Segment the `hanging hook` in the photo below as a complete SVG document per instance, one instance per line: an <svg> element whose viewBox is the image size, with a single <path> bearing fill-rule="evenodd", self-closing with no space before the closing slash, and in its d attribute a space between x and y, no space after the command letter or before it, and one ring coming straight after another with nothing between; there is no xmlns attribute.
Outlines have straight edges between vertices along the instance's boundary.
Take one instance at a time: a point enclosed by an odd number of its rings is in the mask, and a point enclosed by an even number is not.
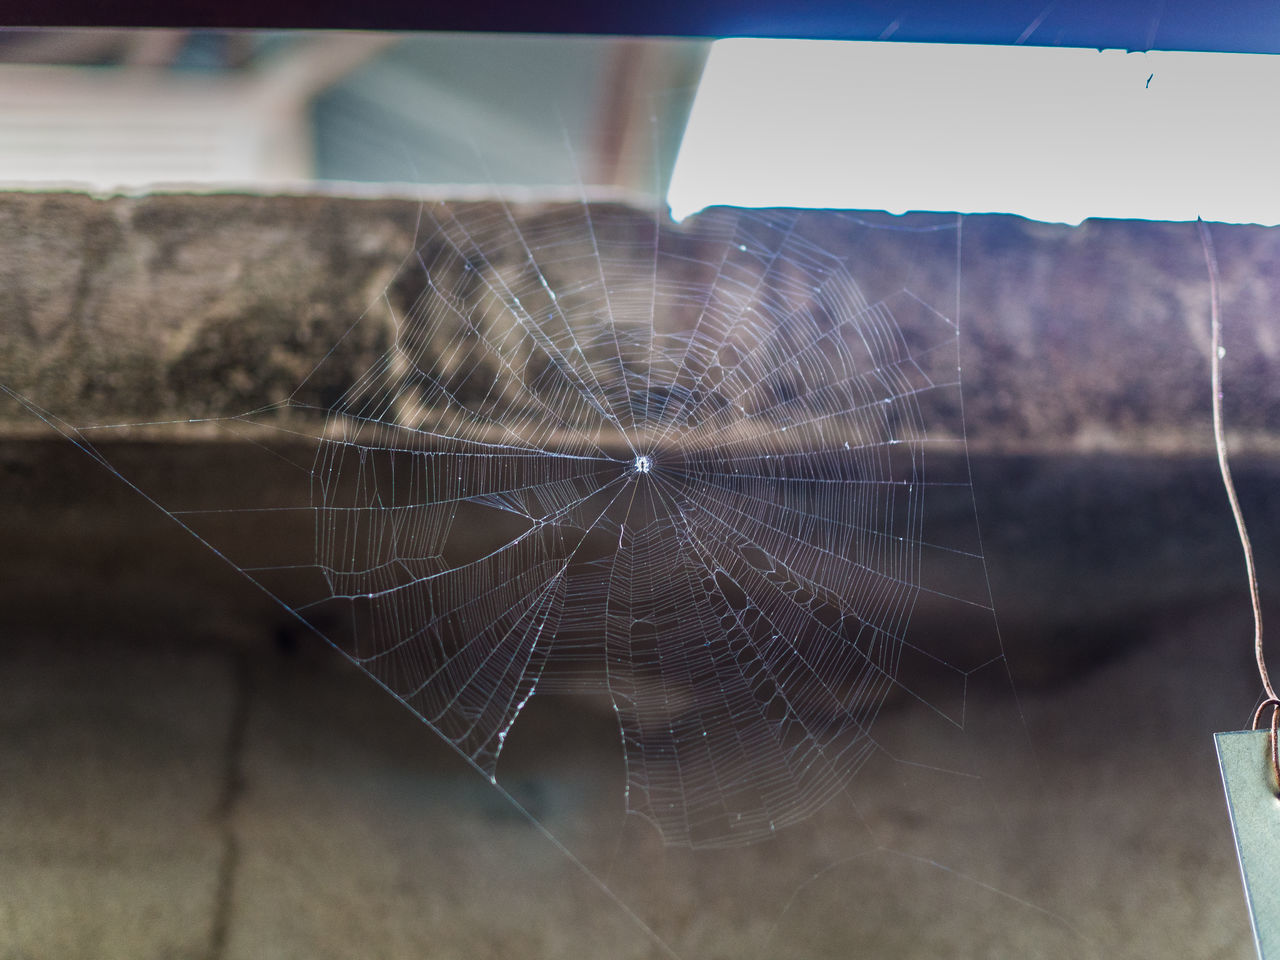
<svg viewBox="0 0 1280 960"><path fill-rule="evenodd" d="M1270 724L1269 752L1272 775L1272 790L1280 797L1280 740L1277 735L1280 731L1280 699L1269 697L1261 702L1255 712L1252 723L1251 729L1256 731L1264 711L1270 706L1272 712Z"/></svg>

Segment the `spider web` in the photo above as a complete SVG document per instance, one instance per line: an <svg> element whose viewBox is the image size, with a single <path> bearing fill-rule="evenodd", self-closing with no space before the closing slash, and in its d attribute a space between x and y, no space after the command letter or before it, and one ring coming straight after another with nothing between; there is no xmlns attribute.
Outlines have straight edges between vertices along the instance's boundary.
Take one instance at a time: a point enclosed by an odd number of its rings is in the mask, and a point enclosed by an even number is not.
<svg viewBox="0 0 1280 960"><path fill-rule="evenodd" d="M535 694L600 695L616 716L625 768L625 809L651 822L667 845L697 848L746 845L808 818L843 790L877 750L876 722L887 702L909 701L963 731L968 678L1001 658L964 456L958 356L959 220L923 215L907 218L823 211L711 209L678 226L653 209L583 200L524 206L499 200L422 203L411 249L366 310L283 399L182 421L185 432L204 425L269 454L255 470L256 502L243 486L203 491L194 503L154 502L369 674L496 783L505 742ZM115 472L96 440L137 437L167 425L134 421L63 429Z"/></svg>
<svg viewBox="0 0 1280 960"><path fill-rule="evenodd" d="M899 281L905 277L953 293L957 222L778 211L711 210L680 228L654 213L619 204L571 203L526 210L502 202L424 205L413 251L372 307L284 402L211 422L278 453L297 491L290 502L165 508L369 673L496 782L501 751L522 710L538 692L603 693L617 718L626 767L626 809L651 820L667 844L704 848L749 843L806 818L844 788L877 746L872 730L885 701L904 693L940 713L918 680L950 682L962 701L966 677L999 650L959 658L915 636L913 615L924 605L990 610L974 529L946 518L973 515L966 479L954 469L962 446L955 320ZM375 361L354 373L346 343L385 343ZM869 297L852 275L862 264L885 291ZM310 465L297 460L298 443L315 451ZM931 510L943 518L933 535L925 527Z"/></svg>

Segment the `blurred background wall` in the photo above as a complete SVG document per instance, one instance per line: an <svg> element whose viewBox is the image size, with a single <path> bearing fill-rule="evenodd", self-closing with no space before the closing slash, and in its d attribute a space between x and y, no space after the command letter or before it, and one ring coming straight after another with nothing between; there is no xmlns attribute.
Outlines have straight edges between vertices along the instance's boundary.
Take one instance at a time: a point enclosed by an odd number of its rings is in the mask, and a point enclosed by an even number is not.
<svg viewBox="0 0 1280 960"><path fill-rule="evenodd" d="M360 33L63 30L11 31L0 35L0 184L81 184L98 190L135 189L155 184L293 186L322 180L342 183L615 188L661 196L665 191L708 43L694 41L444 34L395 35Z"/></svg>

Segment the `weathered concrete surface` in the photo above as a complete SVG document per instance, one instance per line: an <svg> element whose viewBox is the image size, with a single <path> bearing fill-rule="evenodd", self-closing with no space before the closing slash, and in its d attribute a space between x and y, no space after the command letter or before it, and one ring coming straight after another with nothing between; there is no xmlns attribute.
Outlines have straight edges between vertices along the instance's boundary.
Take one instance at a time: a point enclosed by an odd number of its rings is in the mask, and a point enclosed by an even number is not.
<svg viewBox="0 0 1280 960"><path fill-rule="evenodd" d="M420 235L423 208L417 202L326 197L180 196L98 199L79 195L6 194L0 200L0 381L61 416L79 422L164 421L240 413L287 396L331 349L322 377L299 395L300 401L331 402L388 347L394 331L377 306L384 289L401 312L422 292L421 272L410 269L391 282ZM897 292L883 285L909 283L951 313L958 292L965 384L965 429L973 449L1011 453L1114 451L1202 452L1208 449L1208 281L1194 225L1093 220L1075 228L1032 223L1009 217L969 217L963 221L958 291L954 242L924 244L915 233L876 231L875 242L842 250L848 239L840 221L817 211L803 215L804 230L819 244L848 259L850 272L872 300ZM1280 230L1215 225L1226 330L1227 420L1240 448L1271 452L1280 447L1280 289L1267 281L1280 257ZM604 203L592 212L598 230L638 230L632 211ZM561 206L514 207L516 221L533 230ZM0 427L26 429L31 421L9 408Z"/></svg>
<svg viewBox="0 0 1280 960"><path fill-rule="evenodd" d="M1044 225L1000 216L965 219L961 295L966 427L976 448L1044 454L1059 452L1210 452L1213 441L1209 421L1209 282L1196 225L1121 221L1087 221L1079 227ZM1225 419L1237 451L1275 452L1280 419L1280 286L1270 281L1280 260L1280 230L1252 226L1212 225L1211 231L1220 267L1224 344Z"/></svg>
<svg viewBox="0 0 1280 960"><path fill-rule="evenodd" d="M0 380L61 416L99 421L185 419L254 406L293 388L373 300L390 278L395 264L411 250L416 206L404 203L348 204L334 200L215 196L98 200L82 195L8 194L0 202L0 318ZM366 363L378 345L352 343Z"/></svg>

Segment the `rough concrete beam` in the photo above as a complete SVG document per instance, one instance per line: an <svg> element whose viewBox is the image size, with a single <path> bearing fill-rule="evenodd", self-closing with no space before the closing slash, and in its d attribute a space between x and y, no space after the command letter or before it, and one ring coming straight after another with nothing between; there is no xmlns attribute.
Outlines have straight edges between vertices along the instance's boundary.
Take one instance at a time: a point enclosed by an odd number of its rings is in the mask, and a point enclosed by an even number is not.
<svg viewBox="0 0 1280 960"><path fill-rule="evenodd" d="M425 286L394 280L399 265L413 254L422 207L415 201L307 196L170 195L101 199L69 194L7 194L0 198L0 313L0 381L57 414L81 422L170 421L242 412L288 395L331 349L323 381L310 383L307 400L330 401L384 352L395 334L378 318L355 324L386 291L407 305ZM1208 284L1199 242L1192 225L1092 220L1079 227L1042 225L1010 217L978 216L963 220L959 288L967 436L973 450L1008 453L1150 452L1202 453L1208 449ZM1222 269L1227 355L1227 419L1237 449L1269 453L1280 448L1280 289L1266 280L1280 256L1280 232L1263 227L1213 226ZM921 258L909 235L884 231L876 250L859 252L850 270L869 296L879 295L880 277L909 270L940 288L954 289L955 247ZM838 219L816 211L805 220L814 237L841 256ZM8 406L0 411L0 434L30 431L31 417ZM517 206L514 217L530 227L553 206ZM597 225L627 214L603 203L592 210ZM187 425L177 435L195 439L200 430Z"/></svg>

